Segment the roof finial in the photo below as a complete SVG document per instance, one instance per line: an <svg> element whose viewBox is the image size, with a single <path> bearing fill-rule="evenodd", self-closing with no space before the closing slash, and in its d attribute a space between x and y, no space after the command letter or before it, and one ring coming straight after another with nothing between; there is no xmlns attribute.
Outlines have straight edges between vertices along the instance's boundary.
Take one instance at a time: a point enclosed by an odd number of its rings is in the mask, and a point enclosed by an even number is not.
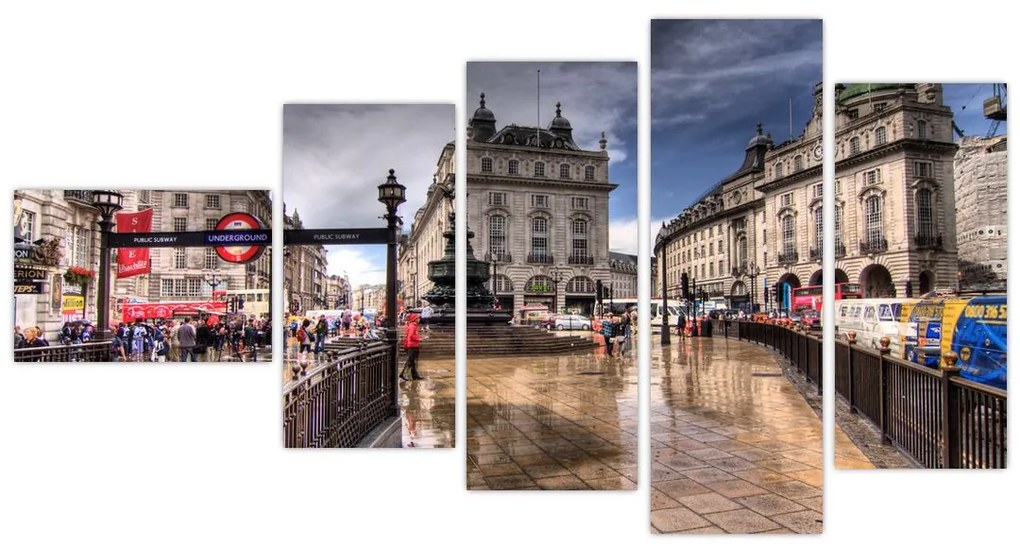
<svg viewBox="0 0 1020 551"><path fill-rule="evenodd" d="M607 142L606 138L605 133L603 130L601 133L601 137L599 141L600 148L601 150L605 150L607 146Z"/></svg>
<svg viewBox="0 0 1020 551"><path fill-rule="evenodd" d="M757 135L762 135L763 131L762 123L759 120L756 127Z"/></svg>
<svg viewBox="0 0 1020 551"><path fill-rule="evenodd" d="M556 104L556 116L559 117L561 116L561 103L558 101Z"/></svg>
<svg viewBox="0 0 1020 551"><path fill-rule="evenodd" d="M485 108L485 94L483 91L480 95L480 106L481 108Z"/></svg>

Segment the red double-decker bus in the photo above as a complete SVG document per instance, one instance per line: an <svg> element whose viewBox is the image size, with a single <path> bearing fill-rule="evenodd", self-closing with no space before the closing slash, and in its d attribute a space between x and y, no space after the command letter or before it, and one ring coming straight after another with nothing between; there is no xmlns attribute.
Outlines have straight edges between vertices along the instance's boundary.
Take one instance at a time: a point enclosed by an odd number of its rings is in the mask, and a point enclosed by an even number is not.
<svg viewBox="0 0 1020 551"><path fill-rule="evenodd" d="M820 285L796 288L792 292L792 299L791 308L794 312L809 309L821 312L823 300L823 287ZM835 300L858 298L862 297L860 285L855 283L837 283L835 286Z"/></svg>

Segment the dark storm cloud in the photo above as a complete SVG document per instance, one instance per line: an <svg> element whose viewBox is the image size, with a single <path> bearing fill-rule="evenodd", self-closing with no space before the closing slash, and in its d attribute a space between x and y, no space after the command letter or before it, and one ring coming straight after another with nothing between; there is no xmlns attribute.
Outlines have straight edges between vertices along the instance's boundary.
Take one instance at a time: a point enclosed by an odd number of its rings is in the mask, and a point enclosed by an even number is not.
<svg viewBox="0 0 1020 551"><path fill-rule="evenodd" d="M606 131L611 163L622 163L634 154L636 137L637 79L636 64L629 62L565 62L561 63L507 62L469 62L467 71L467 113L469 118L477 106L480 93L486 93L487 107L495 114L498 128L511 124L548 127L555 115L555 103L562 103L562 115L572 122L574 141L584 149L597 149L601 131ZM541 70L541 105L538 104L537 70Z"/></svg>
<svg viewBox="0 0 1020 551"><path fill-rule="evenodd" d="M283 138L283 198L289 215L296 208L306 228L371 227L382 225L379 217L384 208L377 200L377 186L385 181L389 169L394 168L399 181L407 187L408 202L400 208L407 219L422 205L443 146L454 139L454 109L452 104L391 105L309 105L291 104L284 107Z"/></svg>

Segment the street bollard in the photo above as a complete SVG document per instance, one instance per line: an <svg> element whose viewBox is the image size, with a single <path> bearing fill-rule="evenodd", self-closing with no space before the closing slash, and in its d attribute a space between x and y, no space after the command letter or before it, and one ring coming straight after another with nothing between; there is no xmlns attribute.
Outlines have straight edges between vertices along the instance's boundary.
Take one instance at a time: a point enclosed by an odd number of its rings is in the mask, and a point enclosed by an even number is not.
<svg viewBox="0 0 1020 551"><path fill-rule="evenodd" d="M950 350L943 355L940 373L940 377L942 400L942 426L943 434L941 450L942 460L941 467L946 468L960 468L960 432L959 397L953 390L951 378L959 375L961 370L958 364L958 354L954 351Z"/></svg>

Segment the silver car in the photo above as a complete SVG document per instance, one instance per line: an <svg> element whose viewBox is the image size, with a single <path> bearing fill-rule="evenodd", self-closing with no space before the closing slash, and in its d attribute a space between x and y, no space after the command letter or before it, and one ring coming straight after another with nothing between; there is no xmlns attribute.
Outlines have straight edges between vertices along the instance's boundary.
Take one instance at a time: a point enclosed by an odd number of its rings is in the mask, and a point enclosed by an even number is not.
<svg viewBox="0 0 1020 551"><path fill-rule="evenodd" d="M592 326L592 322L589 318L575 314L569 315L559 315L554 318L554 326L556 330L575 330L579 329L585 331L589 330Z"/></svg>

